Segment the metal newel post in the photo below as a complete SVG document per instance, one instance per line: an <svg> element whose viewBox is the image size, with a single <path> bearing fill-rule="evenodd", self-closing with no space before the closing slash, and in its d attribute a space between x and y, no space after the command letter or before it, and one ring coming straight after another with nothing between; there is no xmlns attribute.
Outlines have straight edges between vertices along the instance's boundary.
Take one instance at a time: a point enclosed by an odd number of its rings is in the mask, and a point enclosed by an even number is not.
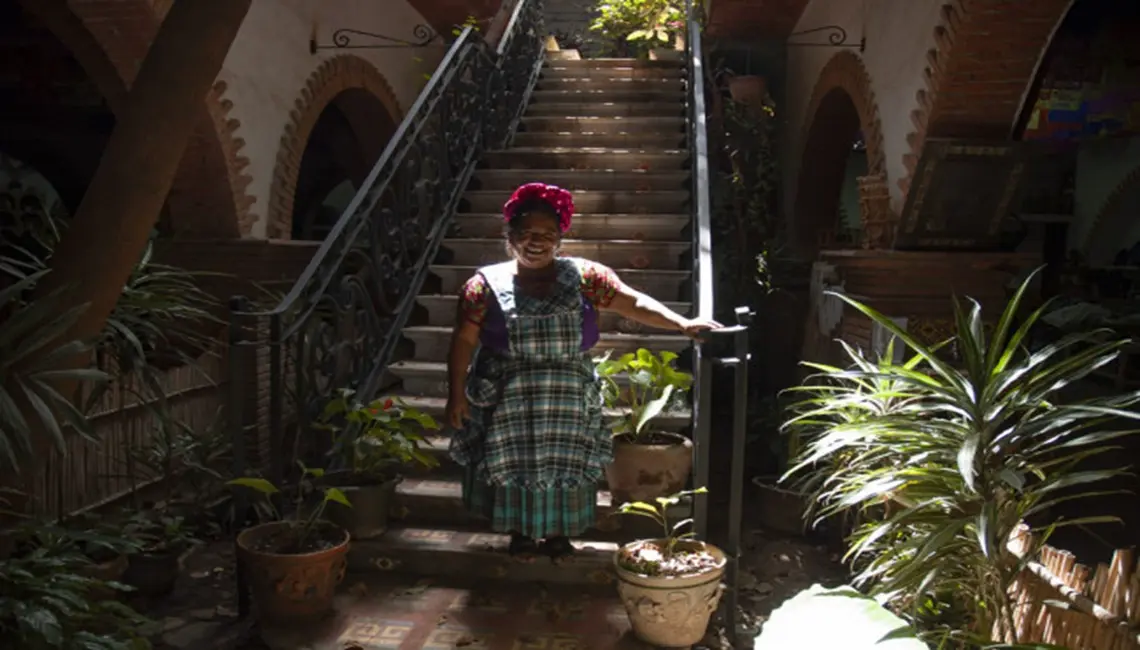
<svg viewBox="0 0 1140 650"><path fill-rule="evenodd" d="M741 551L740 544L743 513L744 479L747 428L748 366L750 358L749 328L754 311L747 307L739 307L734 310L737 322L737 326L725 329L734 337L733 356L718 360L722 365L733 368L734 373L732 454L731 459L729 520L725 551L727 558L726 576L728 584L725 623L731 643L737 645L737 616L739 596L739 562Z"/></svg>

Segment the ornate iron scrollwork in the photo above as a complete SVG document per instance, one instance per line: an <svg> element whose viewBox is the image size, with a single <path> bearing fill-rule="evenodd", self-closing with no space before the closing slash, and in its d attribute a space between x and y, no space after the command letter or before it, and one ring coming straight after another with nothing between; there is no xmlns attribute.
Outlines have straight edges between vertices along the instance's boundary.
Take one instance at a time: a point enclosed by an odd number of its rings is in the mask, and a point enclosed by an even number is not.
<svg viewBox="0 0 1140 650"><path fill-rule="evenodd" d="M322 451L310 425L340 388L354 389L359 399L369 400L380 390L383 373L392 359L422 283L448 229L473 170L485 150L504 147L524 107L542 62L542 0L521 0L499 45L493 48L470 27L458 37L397 130L387 148L291 290L272 310L256 313L238 308L231 313L231 380L257 389L259 400L233 396L235 446L267 448L268 454L255 456L275 480L281 479L292 458L312 457ZM268 402L268 414L248 411L256 405Z"/></svg>
<svg viewBox="0 0 1140 650"><path fill-rule="evenodd" d="M436 40L438 35L430 28L422 24L416 24L412 30L412 35L415 40L407 40L380 34L349 28L341 28L334 31L332 37L332 44L319 44L314 34L310 41L310 54L316 54L319 50L330 49L378 49L426 47ZM355 42L354 38L366 39L365 43Z"/></svg>
<svg viewBox="0 0 1140 650"><path fill-rule="evenodd" d="M865 36L861 37L859 41L854 43L848 43L848 33L844 27L836 25L829 25L791 33L788 37L789 41L785 44L789 47L825 47L848 48L857 48L861 53L865 50L866 42ZM827 37L826 42L790 42L793 38L825 33Z"/></svg>

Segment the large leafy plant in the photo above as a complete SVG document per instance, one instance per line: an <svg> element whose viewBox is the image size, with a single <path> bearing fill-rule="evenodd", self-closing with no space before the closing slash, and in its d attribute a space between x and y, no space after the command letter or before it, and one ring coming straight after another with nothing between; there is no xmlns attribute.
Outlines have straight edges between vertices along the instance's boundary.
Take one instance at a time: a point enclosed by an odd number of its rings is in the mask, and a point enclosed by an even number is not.
<svg viewBox="0 0 1140 650"><path fill-rule="evenodd" d="M624 436L634 442L646 441L652 433L646 429L647 424L661 414L675 400L680 400L685 392L691 387L693 379L691 374L676 369L673 365L678 356L674 353L666 350L657 355L642 347L635 353L628 353L612 360L608 354L596 361L596 370L603 383L603 396L607 406L611 408L627 408L629 413L615 421L612 429L615 435ZM618 376L626 374L627 382L625 386L618 382Z"/></svg>
<svg viewBox="0 0 1140 650"><path fill-rule="evenodd" d="M257 508L264 519L285 523L282 534L272 540L274 552L286 554L299 554L320 548L329 541L321 534L328 530L329 524L322 518L329 503L334 502L346 507L352 507L345 494L336 487L325 487L320 489L320 496L315 507L306 507L307 496L316 491L312 481L324 477L324 469L301 466L301 477L296 484L289 503L291 509L287 510L277 504L282 492L278 487L266 479L257 477L243 477L228 481L227 485L252 490L261 497Z"/></svg>
<svg viewBox="0 0 1140 650"><path fill-rule="evenodd" d="M805 436L805 445L789 475L808 479L820 517L852 511L883 513L864 520L851 535L848 557L854 564L856 581L922 620L954 618L975 634L1014 643L1019 642L1009 587L1036 549L1019 558L1007 544L1021 522L1034 522L1056 504L1105 494L1104 482L1121 474L1123 470L1090 468L1086 462L1114 451L1117 440L1136 431L1118 424L1137 418L1138 393L1070 400L1062 391L1115 359L1126 342L1103 330L1071 334L1034 352L1026 349L1027 336L1047 308L1047 304L1019 318L1030 278L1019 288L988 335L979 304L955 302L955 335L952 341L959 363L948 362L939 346L924 345L884 315L846 296L839 297L889 331L913 354L898 364L888 357L870 361L858 350L847 348L853 364L849 370L816 364L809 395L788 427ZM1040 528L1039 544L1058 526L1114 521L1111 517L1091 516L1054 522Z"/></svg>
<svg viewBox="0 0 1140 650"><path fill-rule="evenodd" d="M589 29L596 33L613 48L617 54L628 55L630 43L636 45L653 43L664 45L670 42L683 25L684 16L681 3L676 0L609 0L598 3L594 10L596 15Z"/></svg>
<svg viewBox="0 0 1140 650"><path fill-rule="evenodd" d="M440 425L428 414L409 406L400 399L380 398L366 404L354 401L354 391L345 389L327 404L318 427L334 434L334 451L353 474L371 481L384 482L393 478L400 468L409 464L417 464L429 468L438 466L438 460L424 449L425 441L421 431L438 429Z"/></svg>

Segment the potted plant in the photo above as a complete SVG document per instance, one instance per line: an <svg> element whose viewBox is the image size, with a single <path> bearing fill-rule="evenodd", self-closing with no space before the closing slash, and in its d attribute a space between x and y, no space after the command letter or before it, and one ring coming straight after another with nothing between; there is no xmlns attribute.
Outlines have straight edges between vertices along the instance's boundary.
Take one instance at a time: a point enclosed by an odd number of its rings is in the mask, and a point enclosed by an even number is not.
<svg viewBox="0 0 1140 650"><path fill-rule="evenodd" d="M650 518L662 527L662 537L635 541L623 546L615 553L614 561L619 594L628 614L634 634L641 640L654 646L671 647L688 647L699 642L705 635L711 615L717 608L723 589L720 580L724 572L726 557L722 550L710 544L694 539L693 532L683 532L693 521L689 519L671 523L668 514L668 508L693 495L706 493L705 487L656 499L655 503L635 502L623 504L618 512Z"/></svg>
<svg viewBox="0 0 1140 650"><path fill-rule="evenodd" d="M229 485L253 490L263 497L258 510L269 521L248 528L239 534L236 541L239 564L244 572L260 621L267 623L297 623L320 618L331 612L336 588L344 577L350 536L347 531L322 518L326 507L330 502L352 507L343 492L334 487L324 487L316 507L305 508L306 495L314 491L311 480L323 477L323 470L302 467L302 473L292 500L293 510L286 515L274 503L281 493L277 487L263 478L247 477L230 480Z"/></svg>
<svg viewBox="0 0 1140 650"><path fill-rule="evenodd" d="M130 536L125 534L117 523L98 520L89 515L80 515L58 525L41 521L28 521L15 530L13 539L19 540L16 549L22 557L40 551L56 556L66 556L75 562L75 573L101 584L92 584L91 589L94 597L109 600L117 598L122 589L106 588L102 585L120 583L129 565L129 555L139 550L139 544Z"/></svg>
<svg viewBox="0 0 1140 650"><path fill-rule="evenodd" d="M603 395L608 408L625 408L629 412L613 424L614 461L606 470L606 479L615 504L630 501L648 501L681 490L687 482L692 466L692 441L681 435L650 428L649 424L690 388L693 380L692 375L672 367L677 355L667 350L657 355L643 348L615 359L604 357L596 362L597 373L603 382ZM626 373L628 385L620 386L616 376Z"/></svg>
<svg viewBox="0 0 1140 650"><path fill-rule="evenodd" d="M607 0L599 3L594 9L596 16L589 29L598 34L607 50L606 54L619 57L646 56L655 45L661 47L673 44L679 30L683 25L683 13L680 3L675 0Z"/></svg>
<svg viewBox="0 0 1140 650"><path fill-rule="evenodd" d="M411 407L399 399L383 398L364 404L352 401L353 391L344 390L326 406L318 426L334 434L334 453L345 469L325 476L325 482L338 488L354 506L349 508L333 502L325 513L331 520L346 529L354 539L368 539L381 535L387 528L390 504L397 485L402 479L400 471L411 464L433 469L439 465L438 460L422 448L425 441L420 431L439 429L438 423L429 415Z"/></svg>
<svg viewBox="0 0 1140 650"><path fill-rule="evenodd" d="M1027 278L989 328L977 303L954 302L954 337L943 345L926 345L881 312L840 293L837 297L891 333L910 353L896 362L890 349L877 361L867 360L859 349L846 348L855 365L847 369L821 367L810 419L817 423L807 436L790 473L808 480L819 516L873 511L889 504L890 512L862 519L849 539L855 582L897 609L937 610L932 631L967 631L1016 644L1024 631L1017 623L1018 591L1009 589L1022 574L1024 559L1010 544L1026 523L1046 532L1022 555L1033 558L1049 533L1059 527L1117 521L1098 515L1095 501L1112 492L1111 481L1123 475L1119 442L1138 431L1140 393L1098 394L1080 384L1117 357L1129 342L1104 329L1072 333L1030 350L1029 334L1048 308L1021 309L1034 278ZM1060 520L1054 508L1065 508L1071 516Z"/></svg>
<svg viewBox="0 0 1140 650"><path fill-rule="evenodd" d="M182 517L172 516L160 511L149 511L137 514L129 519L124 532L138 543L138 548L128 555L128 565L122 579L124 583L134 588L140 595L150 598L165 596L173 590L180 572L182 554L199 541L191 532Z"/></svg>

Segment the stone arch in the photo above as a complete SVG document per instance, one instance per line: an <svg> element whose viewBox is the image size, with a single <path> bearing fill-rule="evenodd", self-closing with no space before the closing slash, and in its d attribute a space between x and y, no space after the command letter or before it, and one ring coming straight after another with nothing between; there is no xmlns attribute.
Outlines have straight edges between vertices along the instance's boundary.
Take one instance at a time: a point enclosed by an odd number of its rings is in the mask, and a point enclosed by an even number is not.
<svg viewBox="0 0 1140 650"><path fill-rule="evenodd" d="M246 192L252 178L242 173L249 161L239 153L245 143L233 135L239 123L226 117L232 105L223 98L224 84L218 83L205 98L201 115L186 148L167 202L177 234L205 237L229 238L249 234L254 220L249 212L254 199ZM66 3L61 0L21 0L22 5L41 20L73 53L106 95L107 101L115 112L121 106L168 8L166 3L154 3L150 0L119 0L111 6L107 3Z"/></svg>
<svg viewBox="0 0 1140 650"><path fill-rule="evenodd" d="M954 0L943 5L939 24L934 29L935 47L927 52L927 66L924 70L924 87L916 92L917 107L910 113L915 129L907 135L908 149L903 161L908 174L897 182L904 195L908 192L926 137L974 138L1004 140L1011 137L1044 55L1053 35L1075 0L1037 0L1028 3L1003 0Z"/></svg>
<svg viewBox="0 0 1140 650"><path fill-rule="evenodd" d="M377 128L379 121L371 108L378 102L388 114L393 124L398 124L402 118L403 112L391 86L381 73L368 61L352 55L339 55L326 60L310 76L296 101L281 139L274 170L267 221L267 237L272 238L291 238L294 206L303 156L313 131L326 108L334 104L343 112L353 130L363 138L371 140L390 137L391 133L380 134Z"/></svg>
<svg viewBox="0 0 1140 650"><path fill-rule="evenodd" d="M1119 225L1117 217L1129 199L1140 195L1140 165L1137 165L1117 184L1109 194L1098 211L1089 224L1082 248L1090 256L1095 252L1092 247L1100 237L1113 227ZM1134 242L1126 242L1129 246Z"/></svg>
<svg viewBox="0 0 1140 650"><path fill-rule="evenodd" d="M851 142L857 132L862 131L865 144L869 175L885 174L885 164L881 121L870 78L860 57L853 52L842 51L831 58L821 71L808 103L803 127L802 148L793 213L793 232L797 245L806 251L814 251L817 245L815 238L821 225L819 219L836 214Z"/></svg>

